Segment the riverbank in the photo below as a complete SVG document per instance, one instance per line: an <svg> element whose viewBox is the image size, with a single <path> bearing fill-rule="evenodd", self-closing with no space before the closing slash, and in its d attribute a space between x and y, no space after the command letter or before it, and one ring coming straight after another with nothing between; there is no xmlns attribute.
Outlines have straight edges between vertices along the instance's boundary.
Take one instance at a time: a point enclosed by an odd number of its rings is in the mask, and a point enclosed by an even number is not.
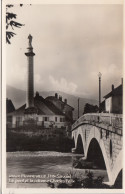
<svg viewBox="0 0 125 194"><path fill-rule="evenodd" d="M73 140L69 137L65 136L62 130L55 130L51 132L51 135L49 132L49 135L44 134L44 132L43 130L33 131L25 131L19 130L21 131L13 130L7 130L7 136L6 147L7 152L22 151L53 151L66 152L70 152L72 147L73 147Z"/></svg>

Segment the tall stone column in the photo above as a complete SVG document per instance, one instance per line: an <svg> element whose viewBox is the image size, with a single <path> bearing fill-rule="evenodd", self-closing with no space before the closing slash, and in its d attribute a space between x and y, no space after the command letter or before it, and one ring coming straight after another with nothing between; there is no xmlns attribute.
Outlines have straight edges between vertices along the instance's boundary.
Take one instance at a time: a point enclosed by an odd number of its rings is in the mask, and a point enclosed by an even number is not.
<svg viewBox="0 0 125 194"><path fill-rule="evenodd" d="M26 99L26 108L29 108L34 107L34 61L33 59L35 58L33 58L35 54L36 53L33 53L32 41L32 37L30 34L28 37L29 40L29 44L27 50L28 48L28 52L24 54L27 56L27 62L28 62L27 66L28 64L27 71L28 69L27 74L27 84Z"/></svg>

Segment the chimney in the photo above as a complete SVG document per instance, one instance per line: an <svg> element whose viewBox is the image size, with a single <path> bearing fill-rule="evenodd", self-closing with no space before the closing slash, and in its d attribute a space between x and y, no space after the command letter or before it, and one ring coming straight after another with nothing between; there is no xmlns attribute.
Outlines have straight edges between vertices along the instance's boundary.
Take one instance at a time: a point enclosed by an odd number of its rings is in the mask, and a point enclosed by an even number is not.
<svg viewBox="0 0 125 194"><path fill-rule="evenodd" d="M121 78L121 83L123 86L123 78Z"/></svg>
<svg viewBox="0 0 125 194"><path fill-rule="evenodd" d="M36 91L36 97L39 97L39 93L40 92Z"/></svg>
<svg viewBox="0 0 125 194"><path fill-rule="evenodd" d="M62 101L62 96L59 96L59 100Z"/></svg>
<svg viewBox="0 0 125 194"><path fill-rule="evenodd" d="M55 98L58 99L58 93L55 93Z"/></svg>
<svg viewBox="0 0 125 194"><path fill-rule="evenodd" d="M114 85L112 83L112 92L114 89Z"/></svg>
<svg viewBox="0 0 125 194"><path fill-rule="evenodd" d="M67 104L67 99L64 99L65 104Z"/></svg>

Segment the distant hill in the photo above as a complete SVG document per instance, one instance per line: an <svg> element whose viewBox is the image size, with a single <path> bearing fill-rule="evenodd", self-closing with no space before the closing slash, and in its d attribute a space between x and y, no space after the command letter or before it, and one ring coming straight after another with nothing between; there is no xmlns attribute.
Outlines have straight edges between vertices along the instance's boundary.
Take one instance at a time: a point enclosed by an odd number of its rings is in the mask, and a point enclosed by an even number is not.
<svg viewBox="0 0 125 194"><path fill-rule="evenodd" d="M6 91L7 93L7 98L12 100L13 104L14 104L15 108L18 108L25 103L26 96L26 92L22 90L15 88L11 86L7 85Z"/></svg>
<svg viewBox="0 0 125 194"><path fill-rule="evenodd" d="M44 98L46 98L48 96L54 96L56 92L57 93L59 94L57 95L61 95L63 100L66 98L67 99L67 103L74 108L73 117L76 118L78 117L78 96L76 96L62 92L58 91L42 91L38 93ZM24 104L25 104L26 94L26 92L22 90L14 88L15 87L9 86L7 84L7 98L12 100L13 104L14 104L15 108L18 108ZM80 116L81 116L83 112L85 104L87 103L95 105L98 105L98 101L97 100L89 99L84 98L79 96L80 98L79 104L80 110L79 108Z"/></svg>

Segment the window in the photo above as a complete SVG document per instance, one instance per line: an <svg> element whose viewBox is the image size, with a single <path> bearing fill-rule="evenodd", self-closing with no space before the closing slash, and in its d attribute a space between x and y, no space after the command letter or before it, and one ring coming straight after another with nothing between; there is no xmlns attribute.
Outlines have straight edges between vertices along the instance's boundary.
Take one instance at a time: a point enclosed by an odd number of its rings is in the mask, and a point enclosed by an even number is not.
<svg viewBox="0 0 125 194"><path fill-rule="evenodd" d="M20 116L16 117L17 122L21 122L22 121L22 117L18 117Z"/></svg>
<svg viewBox="0 0 125 194"><path fill-rule="evenodd" d="M65 118L60 118L60 122L65 122Z"/></svg>
<svg viewBox="0 0 125 194"><path fill-rule="evenodd" d="M7 118L8 122L12 122L12 116L8 116Z"/></svg>
<svg viewBox="0 0 125 194"><path fill-rule="evenodd" d="M49 121L49 117L44 117L44 121Z"/></svg>
<svg viewBox="0 0 125 194"><path fill-rule="evenodd" d="M57 117L55 117L55 122L57 122Z"/></svg>

